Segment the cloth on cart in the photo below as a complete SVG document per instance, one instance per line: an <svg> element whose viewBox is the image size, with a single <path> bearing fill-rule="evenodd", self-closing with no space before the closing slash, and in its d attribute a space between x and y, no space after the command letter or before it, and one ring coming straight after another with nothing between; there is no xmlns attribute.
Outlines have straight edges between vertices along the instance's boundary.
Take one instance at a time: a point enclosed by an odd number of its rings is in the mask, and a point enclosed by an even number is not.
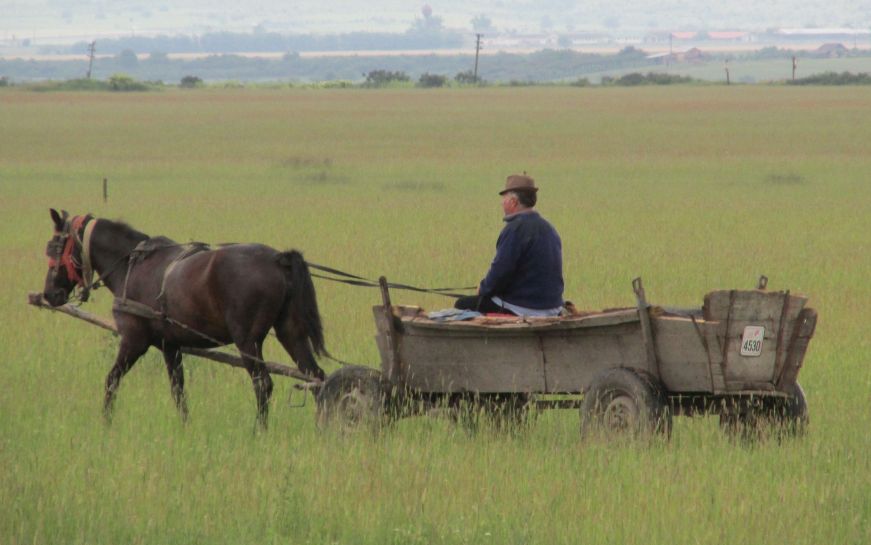
<svg viewBox="0 0 871 545"><path fill-rule="evenodd" d="M464 321L483 316L480 312L469 310L451 308L427 313L427 318L436 321Z"/></svg>

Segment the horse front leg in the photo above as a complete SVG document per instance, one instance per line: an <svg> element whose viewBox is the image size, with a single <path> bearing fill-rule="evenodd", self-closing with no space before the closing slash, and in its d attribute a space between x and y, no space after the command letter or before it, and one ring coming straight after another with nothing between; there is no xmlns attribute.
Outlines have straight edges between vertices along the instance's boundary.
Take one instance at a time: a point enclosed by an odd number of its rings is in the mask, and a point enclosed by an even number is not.
<svg viewBox="0 0 871 545"><path fill-rule="evenodd" d="M122 337L120 347L114 364L107 376L105 386L105 394L103 412L104 419L107 423L111 423L112 416L115 398L122 378L132 367L139 358L147 351L148 347L147 343L137 339L135 340Z"/></svg>
<svg viewBox="0 0 871 545"><path fill-rule="evenodd" d="M188 416L189 415L184 388L184 369L182 363L182 354L179 346L164 344L163 353L167 372L170 383L172 397L183 422L187 422Z"/></svg>

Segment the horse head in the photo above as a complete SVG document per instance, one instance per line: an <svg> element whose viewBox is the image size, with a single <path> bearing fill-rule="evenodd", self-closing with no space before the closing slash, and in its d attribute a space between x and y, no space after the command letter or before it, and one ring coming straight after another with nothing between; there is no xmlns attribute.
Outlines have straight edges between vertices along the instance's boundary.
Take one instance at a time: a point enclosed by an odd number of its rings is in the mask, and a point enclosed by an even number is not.
<svg viewBox="0 0 871 545"><path fill-rule="evenodd" d="M78 286L86 287L81 260L81 233L79 232L91 217L87 216L78 216L70 218L68 212L51 209L50 213L54 226L54 234L47 244L46 253L48 260L48 271L46 276L43 294L46 301L53 306L61 306L68 301L73 290Z"/></svg>

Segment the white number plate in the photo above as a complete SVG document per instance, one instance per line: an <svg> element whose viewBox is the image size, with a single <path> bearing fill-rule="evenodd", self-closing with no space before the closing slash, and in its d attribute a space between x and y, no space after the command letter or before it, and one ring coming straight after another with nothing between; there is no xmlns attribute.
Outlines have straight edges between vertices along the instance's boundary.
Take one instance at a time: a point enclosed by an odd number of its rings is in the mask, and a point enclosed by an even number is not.
<svg viewBox="0 0 871 545"><path fill-rule="evenodd" d="M746 326L743 333L740 354L743 356L749 356L753 357L761 355L764 337L764 327L760 326Z"/></svg>

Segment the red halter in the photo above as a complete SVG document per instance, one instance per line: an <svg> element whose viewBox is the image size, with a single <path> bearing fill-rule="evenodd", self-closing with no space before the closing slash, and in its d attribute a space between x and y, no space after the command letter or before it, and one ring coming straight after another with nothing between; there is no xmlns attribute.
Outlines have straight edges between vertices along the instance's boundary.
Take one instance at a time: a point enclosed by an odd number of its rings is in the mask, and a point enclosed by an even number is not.
<svg viewBox="0 0 871 545"><path fill-rule="evenodd" d="M84 281L73 260L72 255L74 251L76 239L78 238L77 233L85 223L89 216L75 216L70 223L69 232L65 233L67 238L60 260L60 266L65 267L68 279L80 286L84 286ZM49 256L49 267L58 267L58 262L54 256ZM56 234L62 234L57 231Z"/></svg>

